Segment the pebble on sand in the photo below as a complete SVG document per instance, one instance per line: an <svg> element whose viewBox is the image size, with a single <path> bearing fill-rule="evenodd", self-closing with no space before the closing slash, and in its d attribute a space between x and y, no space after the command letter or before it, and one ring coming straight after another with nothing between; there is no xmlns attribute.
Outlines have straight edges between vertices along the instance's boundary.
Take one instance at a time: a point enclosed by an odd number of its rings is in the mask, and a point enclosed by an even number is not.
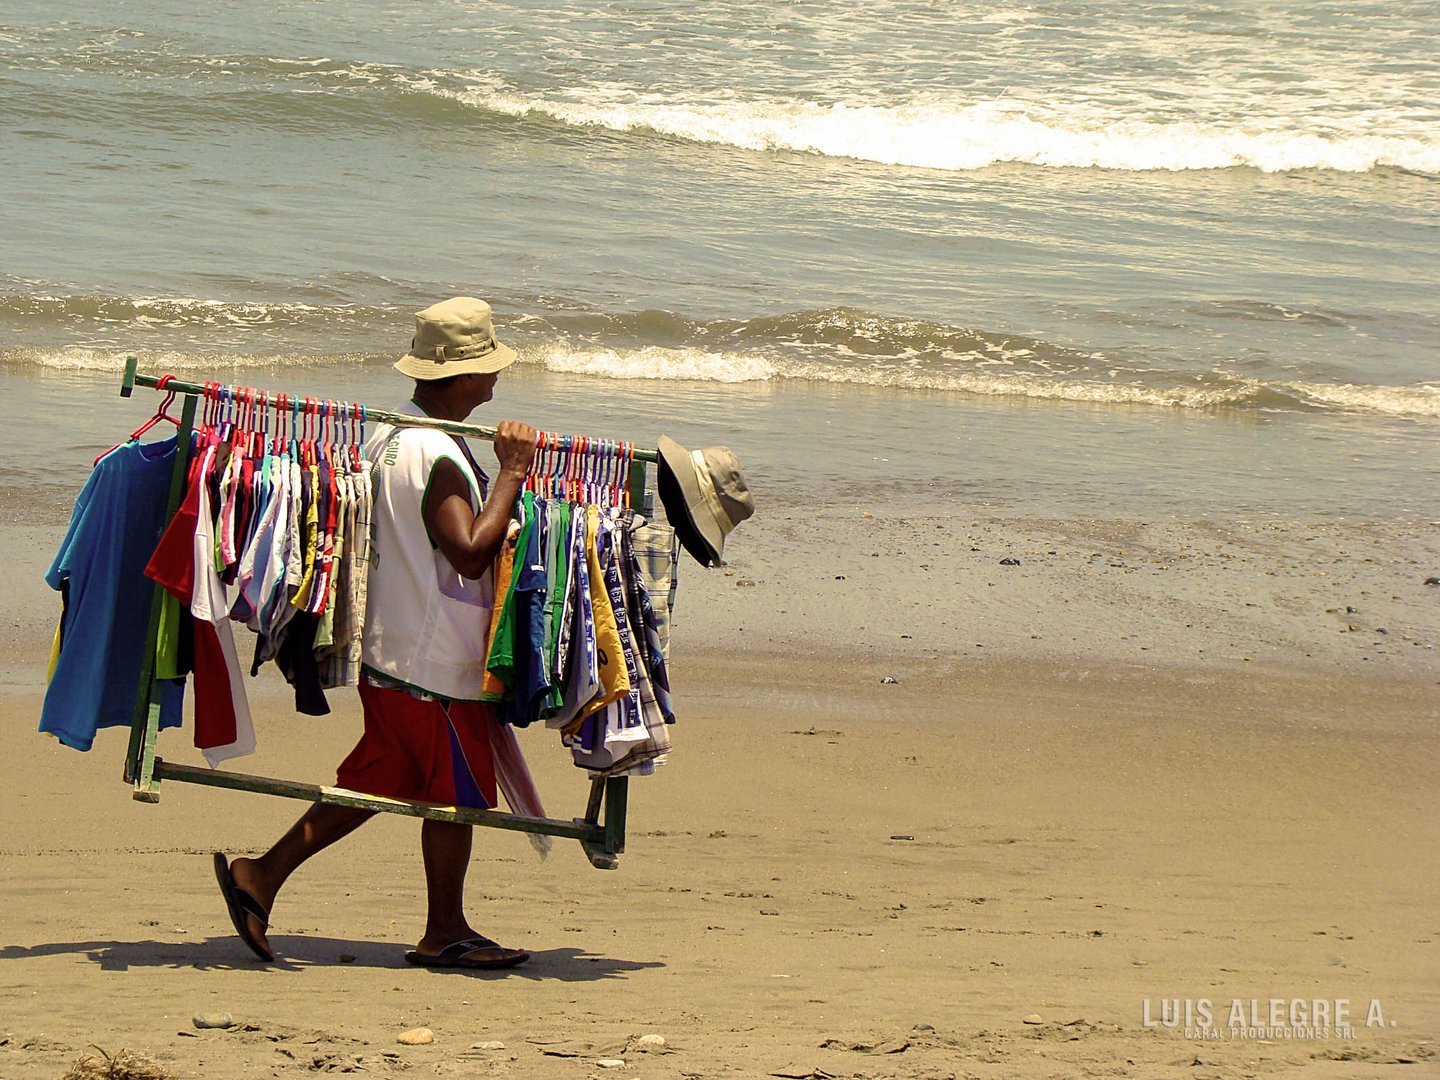
<svg viewBox="0 0 1440 1080"><path fill-rule="evenodd" d="M622 1068L627 1064L623 1059L615 1058L603 1058L595 1061L595 1065L600 1068L610 1069L617 1068Z"/></svg>
<svg viewBox="0 0 1440 1080"><path fill-rule="evenodd" d="M1039 1025L1043 1023L1043 1020L1040 1014L1036 1013L1032 1013L1023 1018L1023 1023L1030 1025Z"/></svg>
<svg viewBox="0 0 1440 1080"><path fill-rule="evenodd" d="M667 1045L665 1038L658 1034L646 1034L636 1040L633 1049L640 1052L654 1052L663 1051Z"/></svg>
<svg viewBox="0 0 1440 1080"><path fill-rule="evenodd" d="M397 1042L403 1045L413 1046L430 1044L434 1042L434 1032L430 1029L421 1027L408 1030L397 1036Z"/></svg>
<svg viewBox="0 0 1440 1080"><path fill-rule="evenodd" d="M207 1012L195 1014L192 1021L195 1028L200 1029L227 1029L234 1026L235 1022L231 1014L227 1012Z"/></svg>
<svg viewBox="0 0 1440 1080"><path fill-rule="evenodd" d="M496 1051L506 1049L506 1044L502 1041L493 1040L479 1042L472 1044L471 1049L477 1050Z"/></svg>

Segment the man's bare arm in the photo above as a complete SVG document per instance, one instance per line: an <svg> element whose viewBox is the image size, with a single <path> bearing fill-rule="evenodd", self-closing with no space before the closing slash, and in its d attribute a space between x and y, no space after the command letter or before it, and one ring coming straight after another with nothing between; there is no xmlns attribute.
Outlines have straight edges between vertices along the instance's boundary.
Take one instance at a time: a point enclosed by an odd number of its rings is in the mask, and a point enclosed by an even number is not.
<svg viewBox="0 0 1440 1080"><path fill-rule="evenodd" d="M468 578L479 578L491 567L501 548L513 507L535 452L535 429L527 424L506 420L499 425L495 442L496 453L501 467L480 513L476 516L471 509L469 484L456 462L443 459L436 464L425 498L423 513L426 526L434 542L458 573Z"/></svg>

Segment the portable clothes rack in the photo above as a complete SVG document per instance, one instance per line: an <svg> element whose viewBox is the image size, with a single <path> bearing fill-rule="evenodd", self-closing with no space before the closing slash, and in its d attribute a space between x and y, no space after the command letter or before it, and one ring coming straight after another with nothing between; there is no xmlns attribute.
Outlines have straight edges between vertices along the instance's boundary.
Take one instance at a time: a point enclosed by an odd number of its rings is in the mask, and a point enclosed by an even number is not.
<svg viewBox="0 0 1440 1080"><path fill-rule="evenodd" d="M439 806L375 796L340 788L209 769L168 762L155 753L161 713L160 681L155 678L155 656L161 621L163 586L154 585L146 642L123 776L133 787L134 800L156 804L162 779L491 828L577 839L594 867L614 870L625 847L628 776L593 779L583 817L567 820L532 817L491 810ZM176 380L138 373L136 357L127 357L120 394L129 398L136 386L159 388L185 396L178 424L177 447L185 446L193 429L198 397L205 393L205 386ZM365 417L401 426L422 427L494 441L495 428L365 408ZM631 506L645 507L647 463L657 462L657 451L635 448L629 470L628 485ZM166 522L175 516L184 491L188 455L177 452L169 487Z"/></svg>

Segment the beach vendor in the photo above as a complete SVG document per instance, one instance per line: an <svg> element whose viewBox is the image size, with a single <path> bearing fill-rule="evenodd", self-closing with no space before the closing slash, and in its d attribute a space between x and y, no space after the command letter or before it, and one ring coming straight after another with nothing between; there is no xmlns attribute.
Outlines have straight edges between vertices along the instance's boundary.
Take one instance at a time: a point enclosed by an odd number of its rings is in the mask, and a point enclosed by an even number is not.
<svg viewBox="0 0 1440 1080"><path fill-rule="evenodd" d="M504 738L489 706L479 701L493 597L492 566L504 540L511 513L535 451L536 431L527 424L504 420L493 443L500 470L492 483L461 438L431 429L380 425L364 443L373 478L372 536L360 687L365 731L337 771L337 786L378 796L461 807L493 808L497 804L495 750ZM414 398L396 411L461 422L493 396L500 372L514 361L515 353L495 338L491 308L485 301L460 296L419 311L410 350L393 367L414 382ZM500 946L471 927L464 910L464 885L472 847L472 826L426 819L420 829L428 904L424 934L406 960L425 967L504 969L527 961L529 952ZM266 934L273 902L290 876L305 860L359 828L375 811L316 803L264 854L255 859L215 856L215 871L237 934L260 959L275 959Z"/></svg>

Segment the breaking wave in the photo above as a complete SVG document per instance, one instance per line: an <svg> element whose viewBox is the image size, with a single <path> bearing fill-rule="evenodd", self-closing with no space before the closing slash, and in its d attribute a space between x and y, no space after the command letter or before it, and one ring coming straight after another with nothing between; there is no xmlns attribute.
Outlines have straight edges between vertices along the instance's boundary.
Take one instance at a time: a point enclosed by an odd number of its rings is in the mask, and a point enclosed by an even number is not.
<svg viewBox="0 0 1440 1080"><path fill-rule="evenodd" d="M697 102L612 87L549 96L518 93L492 84L459 91L436 87L432 92L484 110L515 117L543 116L568 125L621 132L644 131L697 143L716 144L757 151L786 151L948 171L969 171L1006 163L1131 171L1184 171L1250 167L1266 172L1317 169L1359 173L1389 167L1423 173L1440 173L1440 140L1433 135L1385 133L1396 129L1371 116L1327 123L1307 118L1207 122L1110 112L1088 102L1060 108L1006 100L969 103L925 98L906 105L732 100Z"/></svg>
<svg viewBox="0 0 1440 1080"><path fill-rule="evenodd" d="M695 320L662 310L621 313L535 313L499 318L501 337L518 348L524 369L628 381L751 384L808 382L898 391L952 392L986 397L1201 410L1241 409L1324 410L1398 417L1440 417L1440 385L1390 386L1294 379L1292 374L1166 368L1148 356L1088 351L1033 337L838 308L738 319ZM143 371L188 374L234 370L273 372L390 362L397 328L408 323L408 313L385 307L218 301L197 299L0 296L0 328L18 343L0 351L0 371L116 374L128 355L139 355Z"/></svg>
<svg viewBox="0 0 1440 1080"><path fill-rule="evenodd" d="M634 349L568 347L556 345L524 357L550 371L623 380L685 380L733 383L797 380L895 390L957 392L974 396L1092 404L1152 406L1193 410L1314 408L1402 417L1440 417L1440 386L1415 388L1345 384L1277 383L1218 373L1184 383L1162 385L1121 375L1108 380L1097 376L1067 377L1023 367L1008 371L942 370L934 367L876 364L854 365L792 359L769 359L743 354L650 346Z"/></svg>

